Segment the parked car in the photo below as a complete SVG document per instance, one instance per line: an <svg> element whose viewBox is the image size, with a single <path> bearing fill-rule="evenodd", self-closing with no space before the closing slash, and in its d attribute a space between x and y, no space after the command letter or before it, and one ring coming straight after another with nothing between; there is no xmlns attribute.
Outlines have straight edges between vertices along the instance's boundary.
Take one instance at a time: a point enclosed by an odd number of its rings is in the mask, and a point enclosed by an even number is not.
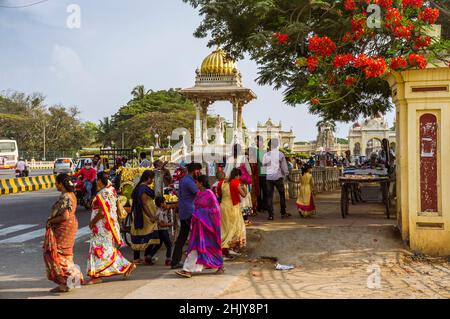
<svg viewBox="0 0 450 319"><path fill-rule="evenodd" d="M55 175L63 173L72 174L74 171L75 166L71 158L59 158L55 160L54 164L54 168L53 172Z"/></svg>

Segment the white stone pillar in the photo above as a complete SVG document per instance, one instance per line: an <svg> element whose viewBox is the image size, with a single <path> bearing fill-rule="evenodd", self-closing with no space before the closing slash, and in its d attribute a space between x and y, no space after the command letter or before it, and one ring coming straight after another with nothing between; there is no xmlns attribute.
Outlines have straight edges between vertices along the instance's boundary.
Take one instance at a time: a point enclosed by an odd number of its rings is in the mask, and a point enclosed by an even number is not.
<svg viewBox="0 0 450 319"><path fill-rule="evenodd" d="M208 102L206 102L202 104L202 133L203 143L204 145L208 145L208 121L207 123L208 115Z"/></svg>
<svg viewBox="0 0 450 319"><path fill-rule="evenodd" d="M194 134L194 145L197 146L203 145L202 139L201 128L201 119L200 115L201 111L201 104L198 102L196 105L196 116Z"/></svg>

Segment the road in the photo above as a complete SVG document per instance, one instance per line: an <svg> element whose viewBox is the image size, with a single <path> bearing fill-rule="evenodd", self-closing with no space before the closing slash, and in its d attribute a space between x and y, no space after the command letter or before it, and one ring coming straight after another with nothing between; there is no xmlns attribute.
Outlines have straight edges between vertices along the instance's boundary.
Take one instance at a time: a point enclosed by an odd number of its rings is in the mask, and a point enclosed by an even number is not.
<svg viewBox="0 0 450 319"><path fill-rule="evenodd" d="M16 178L15 177L15 170L13 169L0 169L0 179ZM31 170L30 172L30 176L53 175L53 170L49 169L45 170Z"/></svg>
<svg viewBox="0 0 450 319"><path fill-rule="evenodd" d="M45 224L52 205L60 195L54 190L43 191L0 196L0 299L9 298L144 298L213 298L219 295L236 277L241 270L240 266L228 268L227 274L223 276L200 276L192 282L194 286L185 284L184 280L177 278L169 268L163 265L164 261L165 248L161 249L158 254L159 260L157 265L149 267L139 267L133 275L132 280L123 281L121 277L106 279L104 284L76 289L68 295L52 295L48 291L56 285L46 279L45 270L42 254L42 247ZM88 225L91 213L80 207L77 212L79 227L74 252L75 263L79 265L83 273L86 274L86 264L89 247L89 232ZM130 248L126 247L121 249L122 253L128 260L132 260L132 252ZM161 292L161 287L171 288ZM194 291L193 287L200 288Z"/></svg>

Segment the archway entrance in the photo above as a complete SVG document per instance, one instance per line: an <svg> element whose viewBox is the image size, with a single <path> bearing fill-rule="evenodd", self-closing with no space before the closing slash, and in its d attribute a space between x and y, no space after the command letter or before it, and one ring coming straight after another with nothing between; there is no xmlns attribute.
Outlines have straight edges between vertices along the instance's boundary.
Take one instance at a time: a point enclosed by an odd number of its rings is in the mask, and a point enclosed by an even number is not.
<svg viewBox="0 0 450 319"><path fill-rule="evenodd" d="M371 138L367 143L366 150L366 154L365 154L368 158L374 153L379 153L382 149L382 143L380 139L376 138Z"/></svg>

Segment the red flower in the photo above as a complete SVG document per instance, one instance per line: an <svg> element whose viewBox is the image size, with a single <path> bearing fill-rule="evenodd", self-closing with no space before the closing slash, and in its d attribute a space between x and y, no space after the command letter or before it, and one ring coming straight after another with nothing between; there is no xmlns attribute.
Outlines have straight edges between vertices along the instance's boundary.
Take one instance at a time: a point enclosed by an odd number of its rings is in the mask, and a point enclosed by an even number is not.
<svg viewBox="0 0 450 319"><path fill-rule="evenodd" d="M414 67L419 67L419 69L425 69L427 66L427 62L425 56L417 54L410 54L408 60L410 65Z"/></svg>
<svg viewBox="0 0 450 319"><path fill-rule="evenodd" d="M349 87L351 87L355 85L357 81L357 79L353 76L347 76L345 80L344 79L344 84Z"/></svg>
<svg viewBox="0 0 450 319"><path fill-rule="evenodd" d="M378 0L377 3L380 6L386 9L391 8L393 4L393 0Z"/></svg>
<svg viewBox="0 0 450 319"><path fill-rule="evenodd" d="M335 51L337 47L335 43L329 38L325 36L326 37L320 37L316 35L314 35L309 41L309 50L319 56L330 56Z"/></svg>
<svg viewBox="0 0 450 319"><path fill-rule="evenodd" d="M407 26L403 25L397 26L393 28L393 33L396 37L405 38L410 38L414 29L414 25L412 24L408 24Z"/></svg>
<svg viewBox="0 0 450 319"><path fill-rule="evenodd" d="M315 106L320 105L320 100L316 98L312 98L314 99L311 99L311 104Z"/></svg>
<svg viewBox="0 0 450 319"><path fill-rule="evenodd" d="M361 54L353 61L355 61L354 66L357 68L362 68L367 66L369 62L370 58L365 54Z"/></svg>
<svg viewBox="0 0 450 319"><path fill-rule="evenodd" d="M352 22L352 31L355 32L364 32L365 28L365 27L367 24L367 18L365 17L361 17L357 18L353 18L351 22Z"/></svg>
<svg viewBox="0 0 450 319"><path fill-rule="evenodd" d="M428 8L427 8L419 14L419 20L426 22L430 24L435 24L439 18L440 12L438 9Z"/></svg>
<svg viewBox="0 0 450 319"><path fill-rule="evenodd" d="M387 69L387 64L383 57L378 57L376 58L370 58L367 65L363 70L365 74L367 79L370 78L376 78L381 76L384 75Z"/></svg>
<svg viewBox="0 0 450 319"><path fill-rule="evenodd" d="M403 5L404 7L419 8L423 7L423 0L402 0Z"/></svg>
<svg viewBox="0 0 450 319"><path fill-rule="evenodd" d="M417 38L415 42L415 47L419 49L425 48L429 46L430 46L431 42L431 38L428 36L421 36Z"/></svg>
<svg viewBox="0 0 450 319"><path fill-rule="evenodd" d="M391 28L400 25L401 22L403 18L400 13L399 9L395 8L391 8L387 10L386 17L386 27Z"/></svg>
<svg viewBox="0 0 450 319"><path fill-rule="evenodd" d="M333 63L334 68L339 68L344 67L350 64L354 59L352 54L339 54L334 58Z"/></svg>
<svg viewBox="0 0 450 319"><path fill-rule="evenodd" d="M346 32L342 38L342 41L345 42L349 42L353 40L353 36L350 32Z"/></svg>
<svg viewBox="0 0 450 319"><path fill-rule="evenodd" d="M390 66L393 70L406 69L408 65L406 59L402 57L396 57L391 60Z"/></svg>
<svg viewBox="0 0 450 319"><path fill-rule="evenodd" d="M319 59L317 57L311 56L312 57L308 57L307 62L307 66L308 70L310 73L314 72L319 64Z"/></svg>
<svg viewBox="0 0 450 319"><path fill-rule="evenodd" d="M289 35L287 34L281 33L277 33L272 36L277 39L279 43L279 44L283 44L287 43L289 39Z"/></svg>
<svg viewBox="0 0 450 319"><path fill-rule="evenodd" d="M345 10L349 11L353 11L357 9L357 8L356 4L354 0L345 0L344 6Z"/></svg>

